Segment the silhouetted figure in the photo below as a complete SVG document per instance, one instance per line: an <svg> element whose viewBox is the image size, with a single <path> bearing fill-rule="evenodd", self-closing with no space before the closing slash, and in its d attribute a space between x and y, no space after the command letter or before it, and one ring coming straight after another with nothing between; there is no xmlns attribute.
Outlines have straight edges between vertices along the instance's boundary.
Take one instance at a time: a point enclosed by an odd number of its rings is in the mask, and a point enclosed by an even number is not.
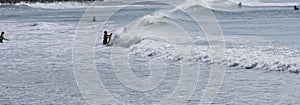
<svg viewBox="0 0 300 105"><path fill-rule="evenodd" d="M94 23L96 21L96 17L94 16L92 20Z"/></svg>
<svg viewBox="0 0 300 105"><path fill-rule="evenodd" d="M294 10L298 10L300 9L296 6L294 6Z"/></svg>
<svg viewBox="0 0 300 105"><path fill-rule="evenodd" d="M239 1L238 8L241 8L242 7L242 3L240 2Z"/></svg>
<svg viewBox="0 0 300 105"><path fill-rule="evenodd" d="M103 42L104 45L108 44L111 38L112 34L112 33L109 35L108 36L107 31L104 31Z"/></svg>
<svg viewBox="0 0 300 105"><path fill-rule="evenodd" d="M5 40L9 41L9 39L6 39L4 36L4 32L1 32L0 39L0 43L3 43L3 40Z"/></svg>

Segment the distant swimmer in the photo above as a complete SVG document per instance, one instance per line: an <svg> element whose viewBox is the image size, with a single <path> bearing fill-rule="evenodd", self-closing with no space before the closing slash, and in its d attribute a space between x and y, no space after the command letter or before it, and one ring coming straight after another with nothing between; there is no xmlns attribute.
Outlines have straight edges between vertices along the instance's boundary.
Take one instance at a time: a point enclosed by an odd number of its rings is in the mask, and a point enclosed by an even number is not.
<svg viewBox="0 0 300 105"><path fill-rule="evenodd" d="M294 6L294 10L298 10L300 9L296 6Z"/></svg>
<svg viewBox="0 0 300 105"><path fill-rule="evenodd" d="M96 17L94 16L92 20L94 23L96 21Z"/></svg>
<svg viewBox="0 0 300 105"><path fill-rule="evenodd" d="M0 43L3 43L3 40L5 40L9 41L9 39L6 39L4 36L4 32L1 32L0 39Z"/></svg>
<svg viewBox="0 0 300 105"><path fill-rule="evenodd" d="M104 31L103 42L104 46L105 45L109 43L111 39L112 33L109 35L108 36L107 31Z"/></svg>
<svg viewBox="0 0 300 105"><path fill-rule="evenodd" d="M240 2L239 1L238 8L241 8L242 7L242 3Z"/></svg>

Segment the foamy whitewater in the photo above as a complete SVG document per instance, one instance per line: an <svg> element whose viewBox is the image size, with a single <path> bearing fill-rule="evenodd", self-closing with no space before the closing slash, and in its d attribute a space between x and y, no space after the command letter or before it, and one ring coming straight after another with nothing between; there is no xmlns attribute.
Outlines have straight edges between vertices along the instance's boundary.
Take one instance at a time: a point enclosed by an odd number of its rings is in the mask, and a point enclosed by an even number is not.
<svg viewBox="0 0 300 105"><path fill-rule="evenodd" d="M171 1L179 5L173 6L156 1L122 0L109 0L102 2L89 2L85 3L71 2L45 3L36 3L0 4L0 31L5 31L5 37L11 40L0 44L0 92L0 104L73 104L77 105L88 104L78 88L73 69L72 54L74 41L77 28L82 16L88 8L101 8L100 16L96 17L97 22L88 21L91 25L85 27L87 33L90 29L97 30L98 38L95 44L95 60L99 75L108 91L115 98L128 105L157 104L163 101L175 88L180 78L181 62L187 62L192 69L200 66L200 72L196 89L190 99L181 104L195 105L201 102L210 73L211 65L222 65L227 67L221 89L212 104L238 104L261 104L265 105L282 104L300 104L300 79L298 74L300 70L300 11L293 11L294 4L300 6L300 2L296 0L203 0L204 5L195 0L180 1ZM123 85L114 74L112 57L122 55L122 53L111 53L115 48L125 51L130 59L121 59L117 61L129 63L133 73L137 78L146 79L151 73L149 69L149 62L153 59L162 59L167 65L166 79L155 89L142 92L132 89ZM224 57L214 60L215 53L211 50L210 43L203 31L185 11L199 13L212 10L218 22L224 36L225 46ZM102 46L102 34L105 30L114 35L110 46ZM108 19L103 18L114 8L122 8ZM104 29L97 29L97 23L104 23ZM236 7L239 2L244 3L242 8ZM178 46L184 51L178 53ZM207 15L203 13L198 15Z"/></svg>

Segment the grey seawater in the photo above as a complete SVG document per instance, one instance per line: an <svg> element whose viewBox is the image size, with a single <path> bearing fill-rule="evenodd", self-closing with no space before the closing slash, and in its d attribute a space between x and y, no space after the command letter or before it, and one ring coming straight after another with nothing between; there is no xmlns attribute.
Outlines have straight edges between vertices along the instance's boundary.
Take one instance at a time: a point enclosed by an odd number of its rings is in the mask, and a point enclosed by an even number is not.
<svg viewBox="0 0 300 105"><path fill-rule="evenodd" d="M29 6L23 5L16 6L12 5L0 5L1 17L0 30L5 32L5 37L12 41L6 41L0 46L1 51L0 81L0 105L17 105L24 104L28 105L37 104L74 104L78 105L85 104L84 99L77 88L72 69L72 49L75 27L84 11L84 9L69 9L61 10L37 8L33 8Z"/></svg>
<svg viewBox="0 0 300 105"><path fill-rule="evenodd" d="M80 92L78 88L73 74L72 53L73 41L75 34L75 29L85 9L81 8L55 9L33 8L29 6L5 7L1 6L0 29L6 31L6 37L12 40L1 45L0 59L0 104L74 104L78 105L87 104ZM284 46L290 49L299 49L298 33L299 13L291 10L287 7L268 7L266 11L261 11L239 12L231 12L213 11L219 21L224 33L227 47L232 48L239 46L254 47L263 44L267 46L272 46L271 51L275 48ZM281 71L273 71L258 69L245 69L241 67L227 67L223 83L218 95L212 104L218 104L222 105L227 104L233 105L248 104L262 104L266 105L281 104L299 104L300 92L299 88L300 82L298 74ZM102 79L106 88L115 98L120 100L127 104L139 105L142 104L156 104L172 92L179 79L180 65L178 61L169 62L166 80L155 90L149 91L146 93L130 89L118 81L113 73L110 59L111 55L111 48L100 45L102 38L100 33L96 49L96 61L99 75ZM117 16L111 19L113 21L107 29L113 31L113 28L118 28L130 21L134 20L139 16L150 14L159 9L158 7L164 8L164 6L150 5L148 9L137 7L122 10L124 14L121 13ZM199 64L195 63L190 66L196 68L200 65L200 70L198 82L196 89L190 100L186 100L186 103L193 105L199 103L208 81L211 69L209 64L203 62ZM148 66L149 58L133 58L128 61L131 63L133 74L142 79L147 78L150 74ZM206 41L200 42L197 45L207 45ZM127 14L132 14L132 17L124 18Z"/></svg>

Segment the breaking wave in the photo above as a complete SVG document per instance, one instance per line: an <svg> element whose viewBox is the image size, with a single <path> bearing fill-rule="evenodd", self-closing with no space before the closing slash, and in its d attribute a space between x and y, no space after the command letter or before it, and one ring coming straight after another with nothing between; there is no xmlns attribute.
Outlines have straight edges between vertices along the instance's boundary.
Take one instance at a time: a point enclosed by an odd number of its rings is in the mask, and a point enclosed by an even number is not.
<svg viewBox="0 0 300 105"><path fill-rule="evenodd" d="M285 71L295 73L299 73L300 69L300 55L299 50L294 50L286 48L278 48L270 46L242 46L231 48L227 48L225 51L225 57L213 61L213 54L209 46L195 45L194 49L186 50L191 55L184 58L176 52L176 49L173 44L163 40L158 40L161 38L158 36L167 36L167 34L159 34L155 35L151 34L151 36L146 32L144 30L155 27L158 29L165 26L170 25L178 17L173 17L173 15L169 15L165 12L156 12L152 15L147 15L134 21L134 22L124 27L122 27L115 33L117 34L114 40L114 45L129 48L129 55L137 57L150 57L148 58L158 57L164 59L168 61L172 61L177 62L177 61L198 62L210 64L220 64L225 65L229 67L233 67L245 69L253 69L275 71ZM196 7L194 6L203 8L203 6L193 4L188 6L186 5L182 5L181 8L186 9L190 9ZM247 4L256 4L262 3L258 1L256 2L250 2ZM215 0L208 2L208 4L219 1L221 0ZM235 0L229 0L226 2L235 3ZM214 6L208 5L206 7L212 7ZM170 13L175 11L173 9ZM170 31L169 29L164 31Z"/></svg>
<svg viewBox="0 0 300 105"><path fill-rule="evenodd" d="M140 42L130 46L129 55L137 57L151 58L155 58L155 57L164 59L167 61L172 61L199 62L209 64L220 64L225 65L229 67L234 67L244 69L269 70L267 71L285 71L293 73L300 73L300 55L299 50L293 50L286 48L276 48L269 46L253 47L241 46L243 47L228 48L225 50L225 54L224 58L216 59L218 60L213 61L213 53L209 46L201 46L195 45L193 49L185 51L191 54L184 59L181 55L176 52L176 47L175 49L174 44L159 40L152 40L155 38L144 38L138 41Z"/></svg>
<svg viewBox="0 0 300 105"><path fill-rule="evenodd" d="M122 27L114 33L116 33L116 34L113 39L113 44L117 46L128 47L129 47L142 41L142 40L146 40L149 39L144 36L149 36L150 34L148 34L143 31L146 28L152 27L154 25L159 25L159 27L163 27L165 25L170 25L173 20L167 16L168 15L161 12L157 12L152 15L147 15L141 18L140 18L124 27ZM159 35L155 35L151 34L152 36L161 36ZM141 34L142 33L144 34Z"/></svg>

